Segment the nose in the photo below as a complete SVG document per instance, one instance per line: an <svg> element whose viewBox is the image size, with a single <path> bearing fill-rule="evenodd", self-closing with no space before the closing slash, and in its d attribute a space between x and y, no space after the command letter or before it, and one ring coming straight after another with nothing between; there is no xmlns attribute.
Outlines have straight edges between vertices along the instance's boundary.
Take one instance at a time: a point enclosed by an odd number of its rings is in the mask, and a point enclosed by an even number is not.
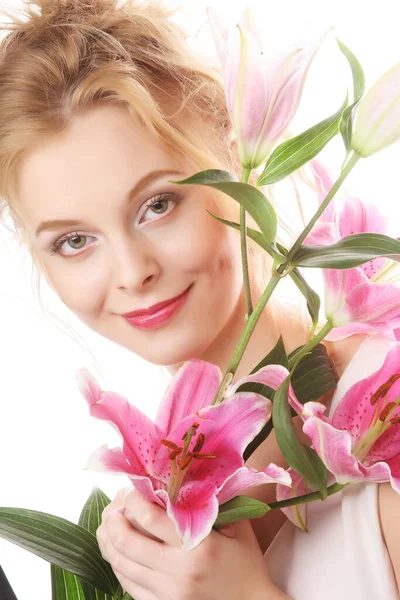
<svg viewBox="0 0 400 600"><path fill-rule="evenodd" d="M157 280L160 272L160 268L154 248L142 241L136 241L128 237L120 240L114 247L114 259L113 266L115 282L118 289L125 290L133 294L141 291L146 287Z"/></svg>

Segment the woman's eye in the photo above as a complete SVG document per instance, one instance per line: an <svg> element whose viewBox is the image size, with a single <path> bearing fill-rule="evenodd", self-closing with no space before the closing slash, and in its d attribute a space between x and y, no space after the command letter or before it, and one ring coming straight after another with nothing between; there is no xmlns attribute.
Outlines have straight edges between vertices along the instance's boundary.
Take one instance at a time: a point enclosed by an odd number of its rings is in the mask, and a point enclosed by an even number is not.
<svg viewBox="0 0 400 600"><path fill-rule="evenodd" d="M92 238L94 237L76 232L62 237L54 242L51 248L51 254L59 253L64 256L68 255L72 256L77 255L79 251L83 250L88 246L85 242L88 238ZM166 194L164 193L152 198L149 202L145 204L146 209L143 213L145 216L147 213L159 216L170 213L169 206L173 206L177 203L178 199L174 194ZM139 221L143 223L143 216ZM150 218L149 220L158 220L156 217L156 219Z"/></svg>
<svg viewBox="0 0 400 600"><path fill-rule="evenodd" d="M173 205L177 203L177 199L174 195L168 194L160 194L154 198L148 203L146 204L147 210L145 210L144 214L151 213L152 210L154 215L162 215L168 212L168 208L171 204ZM155 219L150 218L151 221ZM144 220L142 219L139 221L141 222Z"/></svg>
<svg viewBox="0 0 400 600"><path fill-rule="evenodd" d="M79 251L86 247L84 240L94 236L89 236L77 233L73 233L56 240L54 243L51 250L51 254L55 254L61 249L63 250L62 255L73 255L76 253L73 251ZM72 250L70 252L65 249L67 249Z"/></svg>

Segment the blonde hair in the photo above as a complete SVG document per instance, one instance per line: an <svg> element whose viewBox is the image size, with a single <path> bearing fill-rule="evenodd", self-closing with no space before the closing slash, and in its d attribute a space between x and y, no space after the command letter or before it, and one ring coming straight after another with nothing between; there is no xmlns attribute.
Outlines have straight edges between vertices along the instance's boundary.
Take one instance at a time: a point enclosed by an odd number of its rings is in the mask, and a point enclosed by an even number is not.
<svg viewBox="0 0 400 600"><path fill-rule="evenodd" d="M121 3L116 0L37 0L25 2L19 15L1 11L9 21L1 26L5 34L0 42L0 217L8 213L12 220L19 243L26 244L23 221L17 210L16 185L18 166L25 152L68 127L73 115L96 104L111 103L122 104L139 116L149 131L165 144L178 156L191 159L198 169L221 168L233 171L240 177L241 168L238 151L227 107L220 69L199 55L188 43L188 35L172 18L178 9L167 8L160 0L143 1L129 0ZM265 288L271 269L270 257L249 238L249 256L254 268L258 293ZM217 194L219 216L239 222L239 204L222 194ZM295 312L307 335L309 323L305 311L301 312L298 302ZM257 229L249 214L246 224ZM255 183L258 174L254 171L250 183ZM286 310L275 302L274 310ZM273 196L273 186L269 186L268 197ZM40 296L40 279L38 274L38 292Z"/></svg>

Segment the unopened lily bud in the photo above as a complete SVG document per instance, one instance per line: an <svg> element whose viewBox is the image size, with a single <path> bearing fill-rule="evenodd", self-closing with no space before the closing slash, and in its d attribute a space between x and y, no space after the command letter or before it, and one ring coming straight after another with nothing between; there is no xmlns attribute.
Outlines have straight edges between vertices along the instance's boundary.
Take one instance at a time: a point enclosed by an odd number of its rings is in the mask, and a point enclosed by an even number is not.
<svg viewBox="0 0 400 600"><path fill-rule="evenodd" d="M363 158L367 157L387 147L400 139L400 63L398 63L378 79L378 80L370 89L360 103L351 142L352 149Z"/></svg>

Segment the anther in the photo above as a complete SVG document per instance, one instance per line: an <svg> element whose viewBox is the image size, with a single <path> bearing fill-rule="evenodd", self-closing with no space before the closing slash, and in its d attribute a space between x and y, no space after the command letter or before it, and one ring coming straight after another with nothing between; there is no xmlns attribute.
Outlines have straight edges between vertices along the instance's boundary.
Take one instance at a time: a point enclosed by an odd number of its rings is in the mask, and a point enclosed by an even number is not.
<svg viewBox="0 0 400 600"><path fill-rule="evenodd" d="M203 446L205 441L205 437L204 434L200 433L199 433L194 447L192 452L195 453L200 451Z"/></svg>
<svg viewBox="0 0 400 600"><path fill-rule="evenodd" d="M183 441L186 441L189 436L192 437L196 434L196 431L200 425L196 422L192 424L192 425L187 431L182 438Z"/></svg>
<svg viewBox="0 0 400 600"><path fill-rule="evenodd" d="M384 422L390 413L397 405L398 404L394 402L390 402L384 407L379 416L379 420L383 422Z"/></svg>
<svg viewBox="0 0 400 600"><path fill-rule="evenodd" d="M173 449L177 449L178 447L175 443L170 441L166 439L161 439L161 443L169 448Z"/></svg>
<svg viewBox="0 0 400 600"><path fill-rule="evenodd" d="M193 458L191 454L186 455L184 458L179 464L179 470L183 470L189 465Z"/></svg>
<svg viewBox="0 0 400 600"><path fill-rule="evenodd" d="M383 397L388 393L390 389L394 384L400 377L400 373L398 373L391 376L388 381L381 385L372 396L370 402L371 405L375 405L379 399Z"/></svg>
<svg viewBox="0 0 400 600"><path fill-rule="evenodd" d="M194 453L193 451L193 457L197 459L198 458L216 458L216 455L204 454L198 453Z"/></svg>
<svg viewBox="0 0 400 600"><path fill-rule="evenodd" d="M170 451L169 456L170 459L173 460L182 452L182 448L179 448L179 447Z"/></svg>
<svg viewBox="0 0 400 600"><path fill-rule="evenodd" d="M391 424L399 424L400 422L400 416L399 416L392 418L390 421Z"/></svg>

